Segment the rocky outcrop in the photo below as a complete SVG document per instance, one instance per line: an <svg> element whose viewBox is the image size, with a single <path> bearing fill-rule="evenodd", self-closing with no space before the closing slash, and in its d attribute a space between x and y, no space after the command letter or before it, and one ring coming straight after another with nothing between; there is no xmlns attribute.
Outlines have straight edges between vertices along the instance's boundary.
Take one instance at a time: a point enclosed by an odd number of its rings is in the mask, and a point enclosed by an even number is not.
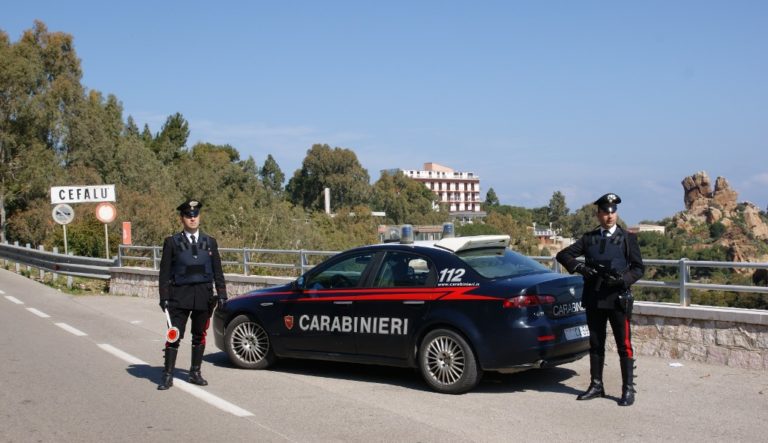
<svg viewBox="0 0 768 443"><path fill-rule="evenodd" d="M759 209L754 205L750 203L747 203L743 211L744 221L748 230L751 232L754 237L760 240L768 240L768 226L763 221L759 213Z"/></svg>
<svg viewBox="0 0 768 443"><path fill-rule="evenodd" d="M712 192L710 186L710 180L706 172L700 171L693 175L683 179L682 184L684 191L684 201L686 210L691 211L698 212L709 206L708 201L712 196Z"/></svg>
<svg viewBox="0 0 768 443"><path fill-rule="evenodd" d="M736 191L732 189L724 177L718 177L715 184L715 188L712 195L712 205L722 208L726 214L736 209L737 205L738 195Z"/></svg>
<svg viewBox="0 0 768 443"><path fill-rule="evenodd" d="M684 201L686 210L677 214L673 219L677 227L689 233L702 232L699 228L702 224L711 225L719 222L725 229L715 243L728 248L730 259L734 261L766 261L768 257L760 256L759 250L765 248L758 248L754 241L768 241L768 226L761 215L758 207L748 202L738 202L738 194L724 177L717 177L713 186L707 172L701 171L683 179L681 183L684 190ZM706 246L712 239L702 238L701 248Z"/></svg>
<svg viewBox="0 0 768 443"><path fill-rule="evenodd" d="M717 177L714 188L711 187L711 181L708 175L705 171L700 171L695 174L682 180L682 185L684 189L684 201L686 209L691 216L707 219L708 212L712 212L710 208L719 209L721 212L715 216L719 219L721 215L728 217L732 216L731 212L738 206L738 194L730 186L727 180L723 177Z"/></svg>

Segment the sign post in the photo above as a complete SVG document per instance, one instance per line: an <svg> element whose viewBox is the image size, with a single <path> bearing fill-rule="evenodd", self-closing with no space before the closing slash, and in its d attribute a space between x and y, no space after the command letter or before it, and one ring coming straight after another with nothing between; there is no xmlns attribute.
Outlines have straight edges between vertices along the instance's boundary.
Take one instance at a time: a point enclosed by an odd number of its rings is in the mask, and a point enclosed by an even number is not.
<svg viewBox="0 0 768 443"><path fill-rule="evenodd" d="M71 222L74 218L74 211L72 207L66 204L57 204L53 209L52 214L54 221L55 221L63 226L64 240L64 254L67 255L68 253L67 236L67 232L66 225Z"/></svg>
<svg viewBox="0 0 768 443"><path fill-rule="evenodd" d="M109 259L109 257L108 223L110 223L115 220L116 214L116 210L115 206L110 203L103 202L96 206L95 212L97 219L103 223L104 223L105 237L106 258Z"/></svg>

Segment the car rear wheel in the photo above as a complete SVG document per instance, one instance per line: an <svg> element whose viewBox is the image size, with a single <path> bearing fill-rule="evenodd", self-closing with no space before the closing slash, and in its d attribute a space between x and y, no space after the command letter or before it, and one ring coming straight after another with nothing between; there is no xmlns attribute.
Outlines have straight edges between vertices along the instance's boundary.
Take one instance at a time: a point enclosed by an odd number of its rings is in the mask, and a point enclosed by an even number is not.
<svg viewBox="0 0 768 443"><path fill-rule="evenodd" d="M469 391L477 385L482 375L482 370L478 367L473 350L466 340L459 334L451 330L445 329L437 329L427 334L421 344L419 351L419 364L422 375L427 383L436 391L449 394L459 394Z"/></svg>
<svg viewBox="0 0 768 443"><path fill-rule="evenodd" d="M270 341L268 335L261 325L255 322L245 315L240 315L233 320L226 329L225 338L225 345L226 351L230 359L236 366L247 369L264 369L273 364L276 358L272 350Z"/></svg>

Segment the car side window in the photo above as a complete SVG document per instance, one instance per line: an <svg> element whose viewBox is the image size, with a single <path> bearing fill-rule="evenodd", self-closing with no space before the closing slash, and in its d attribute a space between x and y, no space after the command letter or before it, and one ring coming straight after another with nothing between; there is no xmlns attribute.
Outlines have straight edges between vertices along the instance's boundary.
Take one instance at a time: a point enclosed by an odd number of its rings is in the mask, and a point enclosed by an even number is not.
<svg viewBox="0 0 768 443"><path fill-rule="evenodd" d="M385 257L373 283L373 287L381 288L402 287L422 287L430 284L435 280L429 278L431 274L431 269L433 268L425 258L408 253L398 252L388 252Z"/></svg>
<svg viewBox="0 0 768 443"><path fill-rule="evenodd" d="M318 272L309 276L305 284L306 289L325 289L348 288L357 287L366 268L372 259L374 253L365 253L348 257L332 264Z"/></svg>

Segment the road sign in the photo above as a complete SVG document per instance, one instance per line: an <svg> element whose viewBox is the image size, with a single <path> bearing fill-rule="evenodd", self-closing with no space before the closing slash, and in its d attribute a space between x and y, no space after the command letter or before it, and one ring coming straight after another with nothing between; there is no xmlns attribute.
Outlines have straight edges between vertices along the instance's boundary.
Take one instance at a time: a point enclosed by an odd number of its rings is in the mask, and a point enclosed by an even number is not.
<svg viewBox="0 0 768 443"><path fill-rule="evenodd" d="M97 219L103 223L110 223L115 220L116 214L116 210L115 206L110 203L101 203L96 207L95 212Z"/></svg>
<svg viewBox="0 0 768 443"><path fill-rule="evenodd" d="M58 224L65 225L70 223L74 218L75 213L72 207L66 204L57 204L53 209L52 214L53 218Z"/></svg>
<svg viewBox="0 0 768 443"><path fill-rule="evenodd" d="M129 221L125 221L123 222L122 223L122 244L127 245L131 245L132 243L131 232L131 222Z"/></svg>
<svg viewBox="0 0 768 443"><path fill-rule="evenodd" d="M115 185L96 185L94 186L71 186L51 187L51 203L54 204L60 203L109 202L116 202Z"/></svg>
<svg viewBox="0 0 768 443"><path fill-rule="evenodd" d="M98 204L95 210L95 213L98 220L104 223L105 237L105 244L106 258L109 259L109 255L110 251L109 249L108 228L108 224L115 220L116 214L116 210L115 206L110 203L104 202Z"/></svg>

